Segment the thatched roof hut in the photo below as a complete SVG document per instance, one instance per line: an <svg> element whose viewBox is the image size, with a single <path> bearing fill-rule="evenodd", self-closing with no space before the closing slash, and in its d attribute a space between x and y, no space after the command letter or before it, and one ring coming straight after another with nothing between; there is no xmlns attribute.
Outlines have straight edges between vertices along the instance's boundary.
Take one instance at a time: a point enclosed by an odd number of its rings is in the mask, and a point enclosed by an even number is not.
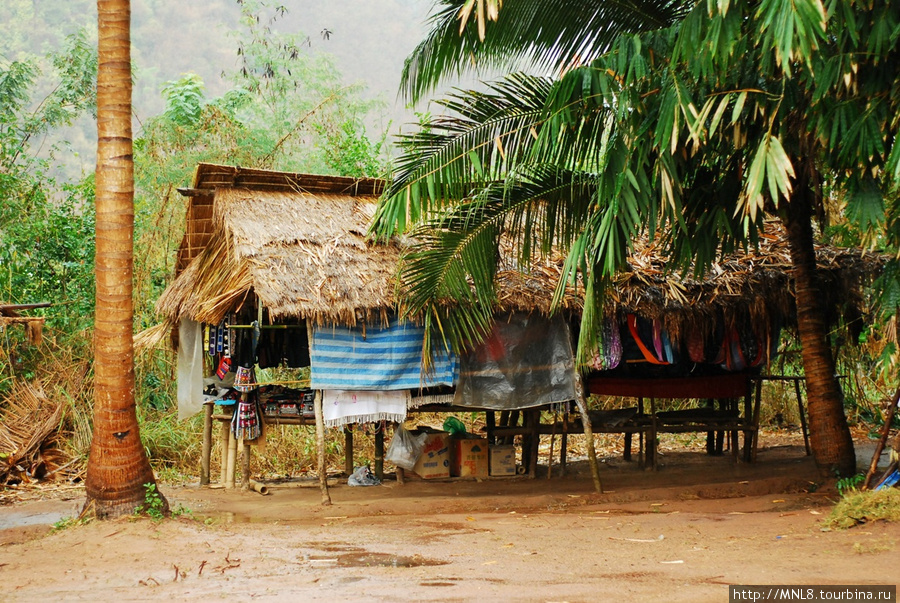
<svg viewBox="0 0 900 603"><path fill-rule="evenodd" d="M313 176L200 163L196 171L192 188L179 191L187 197L187 224L177 263L178 276L159 299L157 310L172 320L184 315L200 322L217 323L253 290L272 318L297 317L343 324L380 317L395 306L395 277L400 251L396 244L370 245L365 241L366 230L383 183L379 180Z"/></svg>
<svg viewBox="0 0 900 603"><path fill-rule="evenodd" d="M159 312L173 325L183 316L214 325L254 292L272 319L291 318L310 319L317 323L351 324L382 321L398 307L398 267L402 251L400 242L372 243L365 236L384 182L379 180L305 175L200 163L191 188L179 190L186 198L187 229L178 253L177 276L156 304ZM795 319L790 257L783 232L772 224L761 237L759 248L722 258L703 279L690 278L666 269L666 260L655 246L639 242L629 261L629 269L618 276L608 299L607 312L632 312L650 318L661 318L673 340L689 329L705 329L716 320L749 319L754 322L776 320L789 327ZM830 317L858 315L862 306L862 287L881 265L881 258L861 251L818 246L817 255ZM563 265L562 255L536 260L525 271L510 261L503 262L497 277L498 312L519 311L549 313L552 295ZM583 293L580 285L569 290L562 308L580 315Z"/></svg>
<svg viewBox="0 0 900 603"><path fill-rule="evenodd" d="M380 244L366 240L366 233L384 183L380 180L306 175L199 163L191 189L178 189L186 198L186 231L178 253L175 278L157 302L157 310L173 325L183 316L204 323L216 324L254 292L273 320L288 318L310 319L318 324L354 325L358 322L386 322L387 316L398 308L398 270L402 246L397 240ZM549 312L558 266L554 260L537 260L527 274L507 266L498 275L499 311ZM566 308L579 309L581 300L570 293L565 302Z"/></svg>

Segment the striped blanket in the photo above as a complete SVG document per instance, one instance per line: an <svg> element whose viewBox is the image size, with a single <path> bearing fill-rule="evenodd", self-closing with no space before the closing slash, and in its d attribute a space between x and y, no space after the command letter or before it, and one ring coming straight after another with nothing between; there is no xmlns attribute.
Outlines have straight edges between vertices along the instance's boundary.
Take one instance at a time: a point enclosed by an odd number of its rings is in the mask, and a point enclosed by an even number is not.
<svg viewBox="0 0 900 603"><path fill-rule="evenodd" d="M454 386L458 375L458 365L456 357L443 354L433 360L433 369L426 373L422 372L422 362L424 329L407 323L400 324L394 319L387 328L367 327L364 336L362 328L351 328L332 326L314 327L311 345L311 388L317 389L362 390L389 390L412 389L442 385Z"/></svg>

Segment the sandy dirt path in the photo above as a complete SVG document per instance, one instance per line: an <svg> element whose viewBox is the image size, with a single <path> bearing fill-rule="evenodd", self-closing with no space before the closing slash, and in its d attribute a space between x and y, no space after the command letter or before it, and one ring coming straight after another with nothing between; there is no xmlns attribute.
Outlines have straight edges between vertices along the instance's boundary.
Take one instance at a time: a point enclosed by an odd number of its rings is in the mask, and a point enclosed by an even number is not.
<svg viewBox="0 0 900 603"><path fill-rule="evenodd" d="M164 488L172 503L190 508L193 516L163 521L125 519L73 527L48 535L47 518L72 513L82 500L77 491L60 498L0 507L0 600L239 601L425 601L728 601L728 584L898 584L900 525L877 523L842 531L823 531L823 522L837 496L832 485L820 479L808 458L795 445L762 450L757 464L747 465L694 453L670 453L660 472L641 471L633 463L607 462L603 469L605 494L595 494L585 467L576 465L566 478L440 482L391 482L372 488L334 487L332 507L320 507L318 490L296 482L270 483L271 496L188 486Z"/></svg>

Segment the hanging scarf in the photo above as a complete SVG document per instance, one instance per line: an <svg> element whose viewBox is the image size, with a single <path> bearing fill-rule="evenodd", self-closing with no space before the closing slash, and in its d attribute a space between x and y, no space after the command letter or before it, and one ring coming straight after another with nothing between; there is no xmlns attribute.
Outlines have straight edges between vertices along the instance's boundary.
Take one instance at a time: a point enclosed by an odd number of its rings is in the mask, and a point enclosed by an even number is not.
<svg viewBox="0 0 900 603"><path fill-rule="evenodd" d="M642 354L647 362L658 365L668 364L668 363L657 358L642 340L638 331L636 322L637 318L634 314L629 313L627 316L627 324L630 332Z"/></svg>

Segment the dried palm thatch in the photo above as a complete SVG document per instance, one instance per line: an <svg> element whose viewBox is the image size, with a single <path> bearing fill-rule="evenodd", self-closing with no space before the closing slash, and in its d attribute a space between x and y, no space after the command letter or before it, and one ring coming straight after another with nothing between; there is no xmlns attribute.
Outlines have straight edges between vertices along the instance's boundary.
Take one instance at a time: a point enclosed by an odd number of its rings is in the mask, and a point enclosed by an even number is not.
<svg viewBox="0 0 900 603"><path fill-rule="evenodd" d="M23 383L12 390L7 399L0 428L0 484L12 484L53 475L71 459L55 447L63 414L63 405L50 399L39 389L28 383Z"/></svg>
<svg viewBox="0 0 900 603"><path fill-rule="evenodd" d="M715 324L734 324L748 321L753 324L778 324L789 327L796 327L796 318L791 259L785 232L777 225L769 224L760 238L759 246L725 256L700 277L689 276L667 268L667 259L657 247L644 241L637 241L628 268L617 277L609 297L607 311L621 314L631 312L649 318L662 320L670 337L680 339L688 330L698 330L705 335ZM835 325L842 317L847 323L858 319L864 308L863 288L880 271L885 259L881 256L856 249L846 249L817 245L815 250L828 322Z"/></svg>
<svg viewBox="0 0 900 603"><path fill-rule="evenodd" d="M214 324L256 294L273 319L295 317L322 323L350 324L382 321L401 304L397 274L402 251L399 241L376 245L365 238L382 182L362 181L200 164L193 189L181 191L189 196L188 217L203 215L202 224L189 227L179 255L186 267L159 299L157 309L171 327L182 317ZM670 337L677 339L690 329L706 330L717 323L749 320L756 324L776 323L790 326L795 319L790 257L785 234L773 225L761 237L759 247L723 258L701 277L689 277L667 269L667 260L654 245L638 240L626 271L618 275L607 298L607 313L633 312L646 317L662 319ZM503 248L497 278L497 311L549 312L564 260L560 252L519 265L511 249ZM818 246L817 256L832 321L841 313L852 316L862 308L862 285L882 266L881 257L857 251ZM577 315L582 309L584 292L580 282L567 290L560 307Z"/></svg>

